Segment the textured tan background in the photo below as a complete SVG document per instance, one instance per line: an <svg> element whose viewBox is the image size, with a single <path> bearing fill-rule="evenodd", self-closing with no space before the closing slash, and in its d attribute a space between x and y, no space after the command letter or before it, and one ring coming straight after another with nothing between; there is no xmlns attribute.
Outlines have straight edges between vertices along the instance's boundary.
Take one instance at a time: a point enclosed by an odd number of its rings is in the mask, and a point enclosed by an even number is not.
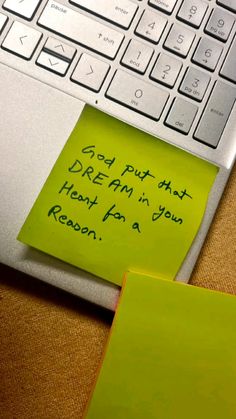
<svg viewBox="0 0 236 419"><path fill-rule="evenodd" d="M0 265L0 279L1 283L0 298L0 418L25 419L40 418L44 419L73 418L80 419L91 390L94 379L108 335L112 319L112 314L68 294L6 267ZM230 180L223 199L191 280L191 284L225 291L236 294L236 280L235 276L236 266L236 225L235 221L236 209L236 167Z"/></svg>

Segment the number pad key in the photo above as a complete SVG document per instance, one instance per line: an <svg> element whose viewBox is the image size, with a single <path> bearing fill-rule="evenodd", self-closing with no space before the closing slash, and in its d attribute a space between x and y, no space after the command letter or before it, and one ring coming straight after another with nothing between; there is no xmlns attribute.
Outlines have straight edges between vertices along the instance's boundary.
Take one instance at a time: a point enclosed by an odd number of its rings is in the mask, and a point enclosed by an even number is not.
<svg viewBox="0 0 236 419"><path fill-rule="evenodd" d="M211 71L215 71L214 70L222 53L223 49L219 44L206 38L201 38L199 42L193 57L192 60L195 63Z"/></svg>
<svg viewBox="0 0 236 419"><path fill-rule="evenodd" d="M206 2L201 0L184 0L179 11L177 15L177 18L187 23L192 26L197 28L200 27L202 21L207 10L208 6Z"/></svg>
<svg viewBox="0 0 236 419"><path fill-rule="evenodd" d="M226 124L236 100L236 89L228 84L218 81L215 85L210 97L201 117L200 121L194 134L194 138L214 148L216 148L223 132Z"/></svg>
<svg viewBox="0 0 236 419"><path fill-rule="evenodd" d="M209 19L205 29L205 32L214 37L222 41L226 42L231 31L232 27L234 23L234 19L233 16L219 8L215 8L217 9L214 9Z"/></svg>
<svg viewBox="0 0 236 419"><path fill-rule="evenodd" d="M177 24L172 25L172 26L170 31L164 44L164 48L165 48L182 57L186 57L189 51L195 36L193 32L186 28Z"/></svg>
<svg viewBox="0 0 236 419"><path fill-rule="evenodd" d="M123 71L117 70L107 91L106 94L107 97L116 102L120 103L129 108L154 120L159 120L169 96L168 92L161 89L134 76Z"/></svg>
<svg viewBox="0 0 236 419"><path fill-rule="evenodd" d="M135 31L135 34L143 38L148 40L153 43L157 44L164 30L167 23L167 19L161 15L158 14L150 10L145 10L143 13L141 18Z"/></svg>
<svg viewBox="0 0 236 419"><path fill-rule="evenodd" d="M177 1L178 0L164 0L166 1L160 0L149 0L149 5L154 7L168 14L171 14L174 8Z"/></svg>
<svg viewBox="0 0 236 419"><path fill-rule="evenodd" d="M189 67L187 70L183 80L179 89L179 91L183 94L196 100L200 102L203 98L207 88L210 81L210 76L209 78L208 74L202 72L197 69Z"/></svg>
<svg viewBox="0 0 236 419"><path fill-rule="evenodd" d="M130 40L129 44L121 61L121 64L141 74L144 74L152 56L154 51L152 48L140 42L135 40Z"/></svg>
<svg viewBox="0 0 236 419"><path fill-rule="evenodd" d="M165 121L165 124L170 127L187 135L191 127L198 109L196 105L186 101L184 99L180 98L176 98L173 103L169 113Z"/></svg>
<svg viewBox="0 0 236 419"><path fill-rule="evenodd" d="M182 63L180 61L173 57L166 54L160 54L157 60L150 76L150 78L160 83L169 87L173 87L175 83L180 71L182 67Z"/></svg>

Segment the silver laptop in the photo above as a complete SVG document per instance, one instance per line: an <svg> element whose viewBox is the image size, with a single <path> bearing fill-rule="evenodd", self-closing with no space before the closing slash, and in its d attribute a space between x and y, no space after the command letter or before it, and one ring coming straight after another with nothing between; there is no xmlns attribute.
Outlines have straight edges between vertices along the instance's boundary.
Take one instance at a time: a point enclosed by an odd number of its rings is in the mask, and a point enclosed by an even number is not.
<svg viewBox="0 0 236 419"><path fill-rule="evenodd" d="M22 271L110 309L114 309L120 288L18 242L16 236L86 103L96 107L163 140L211 162L220 167L219 173L211 192L206 212L199 232L175 280L188 281L221 196L236 155L236 0L16 0L0 0L0 171L0 261Z"/></svg>

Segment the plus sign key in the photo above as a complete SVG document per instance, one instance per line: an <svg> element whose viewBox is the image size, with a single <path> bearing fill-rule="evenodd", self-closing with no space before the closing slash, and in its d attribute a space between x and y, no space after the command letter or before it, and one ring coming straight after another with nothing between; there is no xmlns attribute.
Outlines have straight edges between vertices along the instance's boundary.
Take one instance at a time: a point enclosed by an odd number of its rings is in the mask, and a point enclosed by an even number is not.
<svg viewBox="0 0 236 419"><path fill-rule="evenodd" d="M109 64L94 57L88 54L83 53L80 58L78 63L71 77L72 81L85 87L93 91L97 92L100 90L103 83L107 75L110 68Z"/></svg>

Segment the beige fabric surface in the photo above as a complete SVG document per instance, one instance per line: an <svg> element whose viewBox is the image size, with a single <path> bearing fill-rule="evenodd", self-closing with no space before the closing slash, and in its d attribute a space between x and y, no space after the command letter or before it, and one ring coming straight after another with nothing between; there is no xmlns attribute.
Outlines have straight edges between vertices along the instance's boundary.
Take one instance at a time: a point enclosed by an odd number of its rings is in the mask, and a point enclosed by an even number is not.
<svg viewBox="0 0 236 419"><path fill-rule="evenodd" d="M6 267L0 265L0 279L1 283L0 296L0 418L8 419L21 419L40 418L44 419L73 418L80 419L88 399L107 339L112 319L112 314L108 312L41 282ZM236 245L236 225L235 221L236 207L236 169L234 169L222 201L191 280L192 284L236 294Z"/></svg>

